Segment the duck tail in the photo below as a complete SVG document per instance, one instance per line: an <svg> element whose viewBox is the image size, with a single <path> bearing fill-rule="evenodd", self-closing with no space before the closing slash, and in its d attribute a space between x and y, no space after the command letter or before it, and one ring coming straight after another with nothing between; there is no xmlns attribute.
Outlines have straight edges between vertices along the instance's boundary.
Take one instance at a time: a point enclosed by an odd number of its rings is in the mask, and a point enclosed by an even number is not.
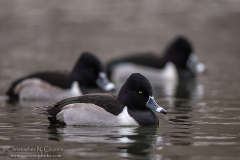
<svg viewBox="0 0 240 160"><path fill-rule="evenodd" d="M57 104L54 104L50 105L42 107L35 107L36 114L37 112L38 114L47 116L49 121L50 121L51 124L58 124L59 122L56 117L57 115L61 110L60 108L55 105Z"/></svg>
<svg viewBox="0 0 240 160"><path fill-rule="evenodd" d="M41 107L37 106L35 108L36 113L43 115L47 115L48 117L52 117L53 115L52 116L51 112L55 107L56 104L54 104L56 103L45 106L39 106Z"/></svg>
<svg viewBox="0 0 240 160"><path fill-rule="evenodd" d="M49 108L47 107L35 107L36 114L37 113L43 115L45 115L49 117L51 117L51 116L48 111Z"/></svg>

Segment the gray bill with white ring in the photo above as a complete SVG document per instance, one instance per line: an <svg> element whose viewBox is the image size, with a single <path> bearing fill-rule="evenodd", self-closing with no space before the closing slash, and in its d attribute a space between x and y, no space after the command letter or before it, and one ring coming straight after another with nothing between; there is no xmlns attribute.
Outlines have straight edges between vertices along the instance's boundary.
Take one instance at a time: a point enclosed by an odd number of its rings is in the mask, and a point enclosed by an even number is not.
<svg viewBox="0 0 240 160"><path fill-rule="evenodd" d="M155 111L165 114L168 112L163 108L158 105L154 99L154 97L150 96L149 97L148 102L146 104L147 108L148 106L149 108L154 110Z"/></svg>
<svg viewBox="0 0 240 160"><path fill-rule="evenodd" d="M96 83L98 86L99 87L104 90L107 91L111 91L115 89L115 85L109 81L105 73L104 72L100 72L98 77L96 81Z"/></svg>

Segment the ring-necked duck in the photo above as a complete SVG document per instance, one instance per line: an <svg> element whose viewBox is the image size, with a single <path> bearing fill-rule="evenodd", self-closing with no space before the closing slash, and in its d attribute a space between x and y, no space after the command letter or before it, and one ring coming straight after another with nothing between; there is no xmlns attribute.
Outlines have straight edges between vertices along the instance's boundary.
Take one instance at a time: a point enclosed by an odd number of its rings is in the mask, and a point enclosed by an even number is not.
<svg viewBox="0 0 240 160"><path fill-rule="evenodd" d="M152 110L162 113L166 114L168 112L161 107L155 102L152 91L152 87L150 83L147 78L142 75L138 73L133 73L126 81L122 86L119 92L117 97L113 95L109 94L103 93L90 94L78 97L69 98L61 101L55 104L44 107L37 107L36 109L38 113L47 115L50 122L52 124L78 125L85 126L123 126L138 125L142 126L157 125L159 124L159 120L157 116Z"/></svg>
<svg viewBox="0 0 240 160"><path fill-rule="evenodd" d="M76 96L97 91L98 92L103 92L112 91L115 87L115 85L109 81L105 74L103 65L100 61L96 56L89 52L83 52L76 63L71 72L53 71L40 72L28 75L13 82L11 86L6 93L9 98L10 102L18 100L50 100L52 99L58 101L69 97Z"/></svg>
<svg viewBox="0 0 240 160"><path fill-rule="evenodd" d="M178 36L167 48L164 55L161 58L160 56L150 52L127 56L110 61L107 65L107 74L110 79L114 82L125 80L131 73L136 72L142 73L144 75L148 78L150 82L161 79L170 80L185 79L194 78L197 72L199 73L204 72L205 68L204 64L200 63L199 62L196 56L193 52L193 49L189 41L183 36Z"/></svg>

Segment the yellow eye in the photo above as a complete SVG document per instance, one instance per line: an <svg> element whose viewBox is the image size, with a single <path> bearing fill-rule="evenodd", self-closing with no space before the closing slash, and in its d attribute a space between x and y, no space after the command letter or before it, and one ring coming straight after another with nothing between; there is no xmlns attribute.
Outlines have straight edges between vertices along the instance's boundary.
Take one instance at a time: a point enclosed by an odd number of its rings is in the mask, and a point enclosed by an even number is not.
<svg viewBox="0 0 240 160"><path fill-rule="evenodd" d="M142 94L142 91L138 91L139 94Z"/></svg>

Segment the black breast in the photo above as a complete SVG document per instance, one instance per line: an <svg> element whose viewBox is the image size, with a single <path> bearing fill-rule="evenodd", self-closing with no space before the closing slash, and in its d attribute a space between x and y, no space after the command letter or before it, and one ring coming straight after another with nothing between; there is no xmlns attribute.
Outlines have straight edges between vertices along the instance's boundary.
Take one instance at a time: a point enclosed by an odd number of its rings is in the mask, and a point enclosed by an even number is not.
<svg viewBox="0 0 240 160"><path fill-rule="evenodd" d="M140 126L146 126L155 125L159 125L159 120L157 116L154 112L149 109L145 108L147 109L141 110L128 110L129 115L135 119Z"/></svg>

